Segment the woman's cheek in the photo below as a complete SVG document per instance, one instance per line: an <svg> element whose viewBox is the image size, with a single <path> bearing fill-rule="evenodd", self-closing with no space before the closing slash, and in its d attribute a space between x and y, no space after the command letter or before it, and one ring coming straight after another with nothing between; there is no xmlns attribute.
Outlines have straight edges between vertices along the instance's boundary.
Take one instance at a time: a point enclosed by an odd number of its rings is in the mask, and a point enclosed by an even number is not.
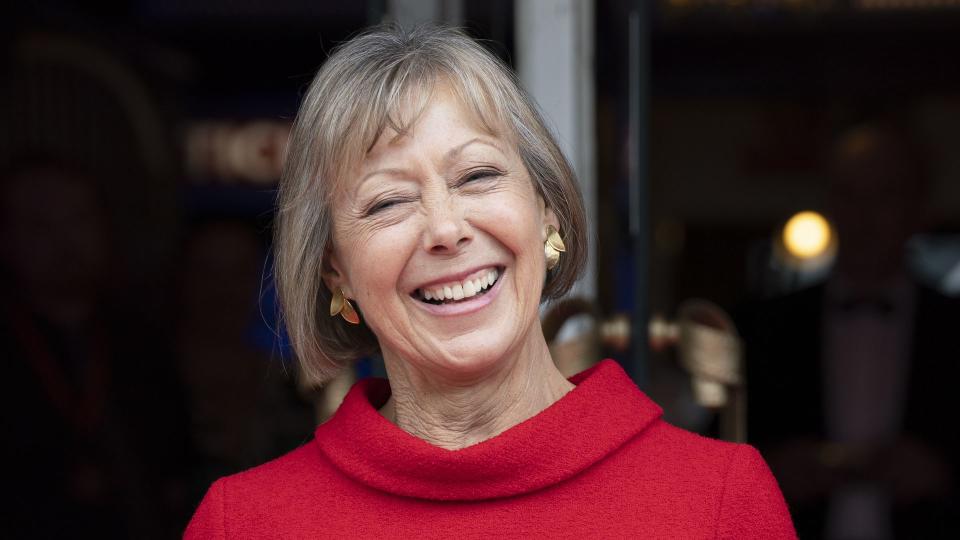
<svg viewBox="0 0 960 540"><path fill-rule="evenodd" d="M538 209L531 201L512 193L501 193L491 196L482 202L479 211L482 222L487 229L493 232L493 236L513 252L516 253L524 249L526 245L532 241L532 236L539 236L539 228L537 224Z"/></svg>
<svg viewBox="0 0 960 540"><path fill-rule="evenodd" d="M401 224L382 229L368 236L360 243L354 247L362 256L363 271L371 271L380 274L387 274L384 279L391 277L395 281L412 253L412 248L417 242L417 234L412 226L405 224Z"/></svg>

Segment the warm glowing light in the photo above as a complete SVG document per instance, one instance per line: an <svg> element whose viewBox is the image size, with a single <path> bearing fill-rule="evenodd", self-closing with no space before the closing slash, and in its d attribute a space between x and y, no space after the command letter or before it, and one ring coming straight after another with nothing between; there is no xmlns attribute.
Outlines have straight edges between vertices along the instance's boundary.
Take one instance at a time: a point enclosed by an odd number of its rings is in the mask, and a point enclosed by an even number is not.
<svg viewBox="0 0 960 540"><path fill-rule="evenodd" d="M829 222L820 214L810 211L805 211L796 214L788 221L783 230L783 243L790 254L800 259L810 259L818 257L826 252L832 241L832 231Z"/></svg>

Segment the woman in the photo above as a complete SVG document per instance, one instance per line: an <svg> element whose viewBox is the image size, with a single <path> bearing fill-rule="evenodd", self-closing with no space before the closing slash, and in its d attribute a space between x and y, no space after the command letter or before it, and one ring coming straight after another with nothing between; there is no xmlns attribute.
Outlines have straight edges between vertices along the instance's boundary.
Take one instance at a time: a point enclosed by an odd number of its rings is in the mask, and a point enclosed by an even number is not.
<svg viewBox="0 0 960 540"><path fill-rule="evenodd" d="M508 69L476 43L453 29L422 28L411 32L381 27L340 46L318 73L303 103L292 134L281 194L277 233L277 278L289 333L306 374L324 382L349 360L365 354L382 354L390 381L366 380L354 386L333 418L316 429L315 440L279 459L214 483L187 529L187 537L610 537L793 537L791 522L776 483L758 454L749 447L711 441L664 424L660 409L643 395L615 363L607 361L566 381L554 366L538 320L539 303L566 293L580 272L586 254L584 212L573 174L539 115Z"/></svg>

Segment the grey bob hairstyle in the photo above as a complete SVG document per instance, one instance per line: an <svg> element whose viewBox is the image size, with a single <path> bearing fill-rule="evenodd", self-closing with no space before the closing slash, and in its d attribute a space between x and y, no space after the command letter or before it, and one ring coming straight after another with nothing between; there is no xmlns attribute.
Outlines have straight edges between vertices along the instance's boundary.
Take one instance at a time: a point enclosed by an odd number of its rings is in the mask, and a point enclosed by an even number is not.
<svg viewBox="0 0 960 540"><path fill-rule="evenodd" d="M307 381L320 385L334 376L341 367L362 356L379 354L377 338L364 324L354 326L328 314L332 294L322 281L322 273L330 268L325 260L333 241L332 201L339 187L386 128L405 133L428 104L438 84L450 90L484 130L514 144L538 192L557 216L567 250L556 268L547 273L542 300L558 298L567 292L582 272L587 252L583 203L573 171L529 96L521 89L512 71L481 45L457 29L429 26L406 30L393 26L381 26L365 31L335 49L315 77L302 102L291 133L281 181L275 231L275 279L286 329Z"/></svg>

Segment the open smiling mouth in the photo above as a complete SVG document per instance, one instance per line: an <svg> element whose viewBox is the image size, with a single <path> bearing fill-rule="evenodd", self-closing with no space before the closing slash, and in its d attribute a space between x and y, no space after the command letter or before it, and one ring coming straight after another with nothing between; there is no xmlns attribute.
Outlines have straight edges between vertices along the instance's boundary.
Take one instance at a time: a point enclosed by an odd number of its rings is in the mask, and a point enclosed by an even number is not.
<svg viewBox="0 0 960 540"><path fill-rule="evenodd" d="M503 270L499 267L485 270L478 276L468 280L458 281L417 289L412 296L420 301L434 305L451 304L471 299L488 293L495 284L502 274Z"/></svg>

